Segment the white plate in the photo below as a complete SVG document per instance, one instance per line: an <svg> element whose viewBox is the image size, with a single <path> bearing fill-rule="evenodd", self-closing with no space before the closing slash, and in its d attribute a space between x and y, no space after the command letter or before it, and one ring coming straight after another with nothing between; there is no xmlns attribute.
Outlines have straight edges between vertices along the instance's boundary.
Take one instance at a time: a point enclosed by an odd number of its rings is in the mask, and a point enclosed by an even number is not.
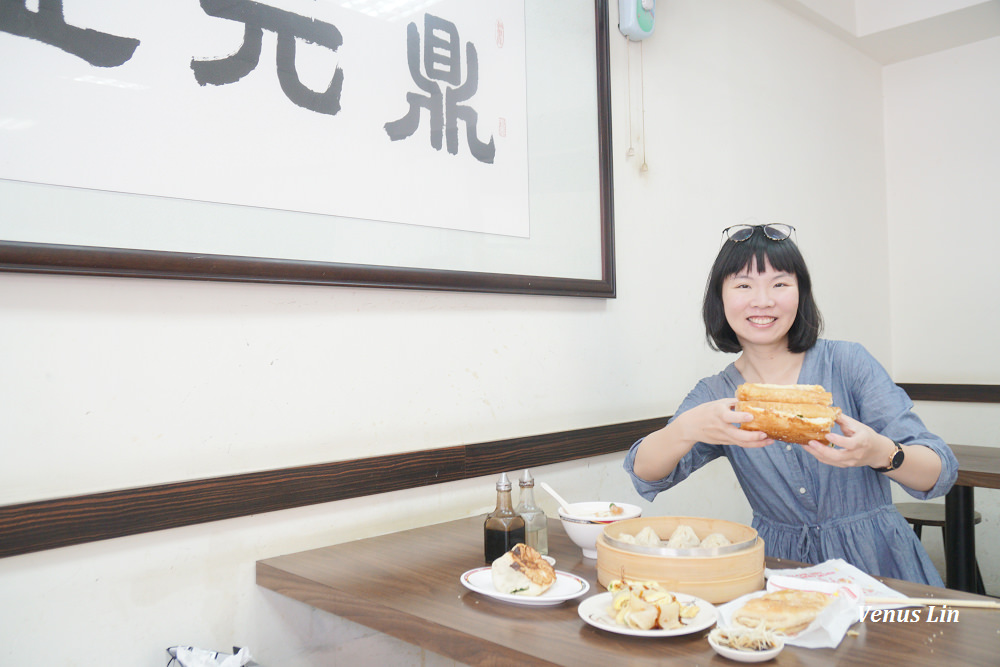
<svg viewBox="0 0 1000 667"><path fill-rule="evenodd" d="M716 642L711 634L709 633L708 640L713 649L720 655L729 659L740 662L749 663L764 662L772 659L778 655L784 648L784 644L778 639L777 644L774 648L762 651L753 651L741 650L722 645Z"/></svg>
<svg viewBox="0 0 1000 667"><path fill-rule="evenodd" d="M663 629L641 630L618 624L612 616L607 611L612 602L613 595L609 591L591 597L581 602L578 608L579 616L587 623L597 628L621 634L646 637L668 637L694 633L711 627L717 620L717 610L712 604L693 596L677 593L675 595L679 601L685 604L696 603L700 609L698 615L691 619L687 619L687 624L679 628L667 630Z"/></svg>
<svg viewBox="0 0 1000 667"><path fill-rule="evenodd" d="M492 580L492 569L489 565L470 570L462 574L460 579L463 585L473 591L501 601L530 606L547 606L556 605L583 595L590 589L590 583L574 574L556 570L556 581L549 589L539 596L528 596L507 594L499 592L494 586Z"/></svg>

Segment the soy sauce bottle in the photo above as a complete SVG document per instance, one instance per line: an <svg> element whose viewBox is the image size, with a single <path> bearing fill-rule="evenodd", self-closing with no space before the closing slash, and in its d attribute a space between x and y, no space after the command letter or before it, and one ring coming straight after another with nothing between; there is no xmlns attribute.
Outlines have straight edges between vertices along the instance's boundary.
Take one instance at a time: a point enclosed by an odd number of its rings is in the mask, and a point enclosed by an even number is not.
<svg viewBox="0 0 1000 667"><path fill-rule="evenodd" d="M512 486L505 472L502 474L496 485L497 497L496 507L494 511L487 515L484 525L484 542L485 562L489 564L513 548L516 544L525 542L525 520L515 512L512 502L511 491Z"/></svg>

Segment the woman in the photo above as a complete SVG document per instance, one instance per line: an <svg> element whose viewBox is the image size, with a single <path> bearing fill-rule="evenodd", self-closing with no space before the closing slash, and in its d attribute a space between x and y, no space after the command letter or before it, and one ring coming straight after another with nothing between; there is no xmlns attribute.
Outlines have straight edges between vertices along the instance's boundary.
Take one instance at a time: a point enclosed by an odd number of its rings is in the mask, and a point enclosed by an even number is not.
<svg viewBox="0 0 1000 667"><path fill-rule="evenodd" d="M724 230L727 238L714 263L706 289L702 314L712 348L741 355L719 374L702 379L685 399L666 426L633 444L623 464L639 493L649 501L716 457L728 457L753 510L753 525L765 542L767 555L811 564L839 557L868 573L941 586L942 580L913 530L892 505L889 480L894 480L915 498L924 499L945 495L956 479L957 460L942 439L929 432L911 409L913 404L882 367L860 344L819 339L822 320L813 297L808 269L790 234L795 230L789 225L741 225ZM739 423L752 421L752 414L734 411L736 387L743 383L822 384L843 412L826 442L812 441L804 447L773 440L763 433L739 429Z"/></svg>

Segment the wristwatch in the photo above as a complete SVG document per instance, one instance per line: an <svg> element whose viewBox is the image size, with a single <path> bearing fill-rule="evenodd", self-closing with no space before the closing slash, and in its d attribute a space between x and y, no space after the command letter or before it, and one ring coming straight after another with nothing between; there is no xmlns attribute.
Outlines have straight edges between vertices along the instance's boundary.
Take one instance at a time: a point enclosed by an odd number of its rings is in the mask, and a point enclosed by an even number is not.
<svg viewBox="0 0 1000 667"><path fill-rule="evenodd" d="M898 469L903 463L905 454L900 443L893 441L895 449L890 457L888 467L872 468L877 472L883 473Z"/></svg>

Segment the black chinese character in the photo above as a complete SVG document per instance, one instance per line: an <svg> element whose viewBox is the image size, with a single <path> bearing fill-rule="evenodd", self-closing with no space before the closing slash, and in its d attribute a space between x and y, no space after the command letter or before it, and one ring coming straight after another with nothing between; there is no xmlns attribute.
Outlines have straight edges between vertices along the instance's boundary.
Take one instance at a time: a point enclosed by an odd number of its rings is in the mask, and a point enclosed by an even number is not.
<svg viewBox="0 0 1000 667"><path fill-rule="evenodd" d="M385 123L384 128L390 139L395 141L412 136L419 125L421 107L428 110L430 117L430 136L432 148L441 150L444 133L448 152L453 155L458 154L458 120L465 122L470 153L481 162L492 164L495 156L495 144L492 135L488 144L478 140L476 130L478 115L474 108L460 104L471 99L478 89L478 56L474 44L468 42L466 46L466 80L461 84L461 56L459 35L455 24L426 13L425 20L423 59L426 76L420 72L420 37L416 23L409 23L407 30L407 58L410 74L416 85L427 94L409 92L405 95L410 107L406 115L397 120ZM436 80L449 85L444 92Z"/></svg>
<svg viewBox="0 0 1000 667"><path fill-rule="evenodd" d="M62 0L38 0L38 12L27 10L27 0L0 0L0 31L33 39L59 48L66 52L81 58L92 65L100 67L113 67L120 66L131 58L140 42L136 39L118 36L66 24Z"/></svg>
<svg viewBox="0 0 1000 667"><path fill-rule="evenodd" d="M234 55L218 60L192 60L191 67L199 84L223 85L238 81L257 67L261 52L264 29L277 33L276 64L279 83L284 93L294 104L316 112L332 115L338 113L341 107L340 100L343 83L343 70L337 67L327 90L322 92L313 91L300 82L295 65L296 37L335 51L344 43L340 31L333 25L247 0L200 0L201 6L208 15L239 22L245 25L243 44Z"/></svg>

